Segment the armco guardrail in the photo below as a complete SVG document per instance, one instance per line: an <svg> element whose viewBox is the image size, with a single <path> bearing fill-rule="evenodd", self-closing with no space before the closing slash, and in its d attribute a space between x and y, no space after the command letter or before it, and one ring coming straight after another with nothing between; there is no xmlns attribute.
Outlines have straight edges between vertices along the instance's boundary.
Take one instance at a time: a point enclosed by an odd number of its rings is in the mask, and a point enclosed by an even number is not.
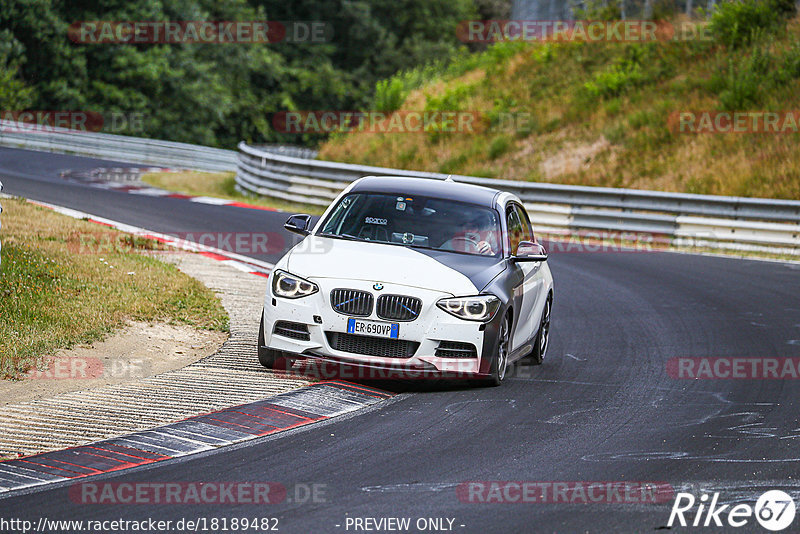
<svg viewBox="0 0 800 534"><path fill-rule="evenodd" d="M452 175L453 180L507 190L519 196L526 205L533 221L540 230L570 231L579 230L611 232L656 234L668 237L674 244L776 251L800 255L800 201L702 195L511 181ZM344 187L356 179L366 175L416 177L434 179L446 179L448 175L314 160L290 152L249 146L240 142L236 185L241 191L263 196L322 206L328 205Z"/></svg>
<svg viewBox="0 0 800 534"><path fill-rule="evenodd" d="M80 132L56 127L36 128L31 125L9 121L0 121L0 145L35 150L63 153L68 153L154 166L177 167L200 170L217 171L233 171L237 164L237 155L235 151L182 143L118 135L88 132Z"/></svg>
<svg viewBox="0 0 800 534"><path fill-rule="evenodd" d="M678 244L778 251L800 255L800 201L683 194L624 189L573 186L500 180L466 176L452 176L457 181L500 188L515 193L522 199L539 231L587 231L661 234ZM281 146L252 147L240 142L239 152L181 143L100 133L80 132L58 128L36 128L9 121L0 121L0 145L29 149L82 155L141 164L215 171L237 169L237 187L244 192L297 202L326 206L349 182L366 175L400 176L445 179L447 175L313 160L315 153L309 149Z"/></svg>

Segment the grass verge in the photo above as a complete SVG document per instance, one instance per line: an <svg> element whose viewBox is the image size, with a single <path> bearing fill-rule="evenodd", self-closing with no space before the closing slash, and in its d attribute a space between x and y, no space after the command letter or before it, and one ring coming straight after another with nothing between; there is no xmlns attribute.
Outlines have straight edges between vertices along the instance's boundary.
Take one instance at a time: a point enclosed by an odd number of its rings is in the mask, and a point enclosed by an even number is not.
<svg viewBox="0 0 800 534"><path fill-rule="evenodd" d="M162 248L157 242L137 238L84 221L76 220L30 204L20 199L3 200L2 229L2 263L0 267L0 358L0 378L16 378L36 364L42 356L55 350L98 340L130 320L185 324L204 329L228 331L228 318L218 297L201 283L168 264L142 252Z"/></svg>
<svg viewBox="0 0 800 534"><path fill-rule="evenodd" d="M244 195L235 189L235 172L215 172L183 171L178 172L149 173L142 176L142 181L150 185L167 190L195 196L207 196L242 202L288 212L297 213L320 214L324 211L322 207L273 199Z"/></svg>

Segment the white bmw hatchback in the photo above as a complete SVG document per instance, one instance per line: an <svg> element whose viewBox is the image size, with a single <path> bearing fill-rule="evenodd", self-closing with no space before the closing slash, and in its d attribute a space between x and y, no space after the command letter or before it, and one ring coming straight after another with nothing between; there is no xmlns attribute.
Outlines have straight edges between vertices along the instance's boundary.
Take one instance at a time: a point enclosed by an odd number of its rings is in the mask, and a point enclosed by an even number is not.
<svg viewBox="0 0 800 534"><path fill-rule="evenodd" d="M309 359L372 370L406 371L412 377L454 376L475 378L497 386L504 380L508 364L530 355L534 364L542 362L547 351L554 286L544 247L537 243L526 211L517 196L489 188L441 180L394 177L364 177L348 186L313 226L309 215L293 215L284 228L306 237L277 262L267 290L258 341L258 358L265 367L286 370L295 360Z"/></svg>

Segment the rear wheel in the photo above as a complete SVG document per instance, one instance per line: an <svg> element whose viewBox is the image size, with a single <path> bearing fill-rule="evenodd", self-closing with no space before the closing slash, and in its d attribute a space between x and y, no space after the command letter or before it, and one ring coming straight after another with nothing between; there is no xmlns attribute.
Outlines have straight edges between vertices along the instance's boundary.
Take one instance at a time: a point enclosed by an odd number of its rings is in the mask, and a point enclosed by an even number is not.
<svg viewBox="0 0 800 534"><path fill-rule="evenodd" d="M542 364L546 353L549 342L550 320L552 304L552 295L548 295L542 315L538 334L537 335L531 360L534 365L538 365Z"/></svg>
<svg viewBox="0 0 800 534"><path fill-rule="evenodd" d="M257 343L259 361L265 368L282 371L287 371L292 367L292 362L283 351L268 348L263 346L264 340L264 320L262 311L260 326Z"/></svg>

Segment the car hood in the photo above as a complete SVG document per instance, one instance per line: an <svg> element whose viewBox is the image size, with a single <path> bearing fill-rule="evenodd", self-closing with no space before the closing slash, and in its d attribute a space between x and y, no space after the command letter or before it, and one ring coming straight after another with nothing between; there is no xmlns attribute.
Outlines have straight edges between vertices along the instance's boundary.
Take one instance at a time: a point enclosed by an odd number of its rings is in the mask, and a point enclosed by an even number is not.
<svg viewBox="0 0 800 534"><path fill-rule="evenodd" d="M421 249L414 249L397 245L360 242L311 235L292 249L287 258L287 270L304 278L324 278L351 279L396 284L441 291L458 295L476 294L504 269L504 262L496 258Z"/></svg>

